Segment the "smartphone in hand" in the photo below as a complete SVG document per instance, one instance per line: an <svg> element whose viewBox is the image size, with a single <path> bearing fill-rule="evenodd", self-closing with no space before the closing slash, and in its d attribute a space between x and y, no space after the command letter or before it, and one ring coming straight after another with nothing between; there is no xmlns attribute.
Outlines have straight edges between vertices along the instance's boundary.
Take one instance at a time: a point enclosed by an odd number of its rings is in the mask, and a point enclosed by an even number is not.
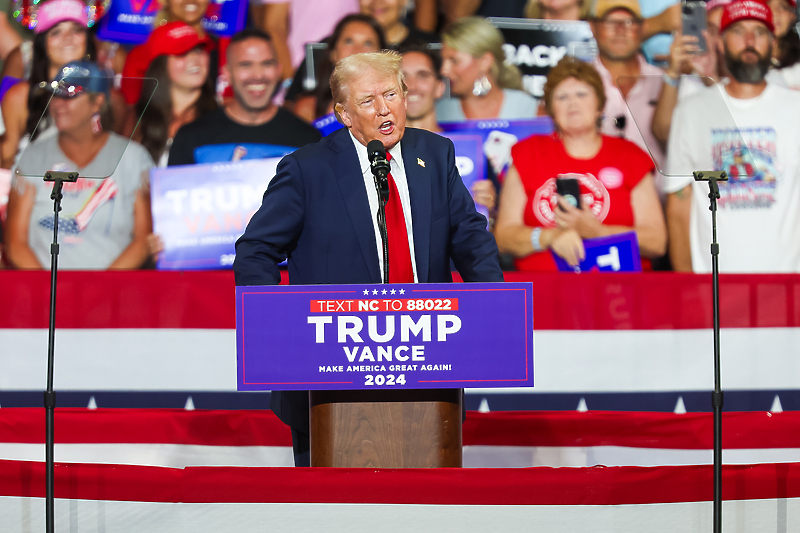
<svg viewBox="0 0 800 533"><path fill-rule="evenodd" d="M556 192L572 205L580 209L582 208L581 204L580 185L578 178L570 178L560 177L556 179ZM560 209L564 209L559 206Z"/></svg>
<svg viewBox="0 0 800 533"><path fill-rule="evenodd" d="M684 0L682 7L682 34L694 36L697 38L698 53L702 54L708 51L708 46L703 33L707 28L706 10L704 1L688 1Z"/></svg>

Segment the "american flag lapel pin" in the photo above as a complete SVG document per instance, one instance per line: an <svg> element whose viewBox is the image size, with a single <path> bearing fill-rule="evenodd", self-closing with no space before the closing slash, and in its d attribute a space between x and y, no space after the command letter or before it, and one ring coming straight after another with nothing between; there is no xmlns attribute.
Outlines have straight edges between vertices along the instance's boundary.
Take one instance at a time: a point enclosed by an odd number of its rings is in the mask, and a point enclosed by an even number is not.
<svg viewBox="0 0 800 533"><path fill-rule="evenodd" d="M425 167L425 163L422 159L418 158L417 157L417 161L418 165L424 168Z"/></svg>

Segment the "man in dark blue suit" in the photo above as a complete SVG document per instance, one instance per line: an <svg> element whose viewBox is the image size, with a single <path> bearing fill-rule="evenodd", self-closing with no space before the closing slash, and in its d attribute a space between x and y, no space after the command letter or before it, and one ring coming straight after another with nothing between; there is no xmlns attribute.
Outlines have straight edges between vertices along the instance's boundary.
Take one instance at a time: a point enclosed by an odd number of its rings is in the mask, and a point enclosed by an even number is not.
<svg viewBox="0 0 800 533"><path fill-rule="evenodd" d="M365 146L372 140L380 140L390 155L392 190L387 208L387 225L391 218L388 205L395 201L401 230L405 226L401 246L408 264L406 281L429 283L452 281L450 259L466 282L503 282L494 238L486 229L487 221L477 210L456 169L453 142L425 130L405 129L406 89L401 70L401 57L393 52L351 55L338 63L331 78L335 112L345 127L319 142L300 149L282 160L257 212L236 245L235 275L237 285L267 285L280 283L279 263L288 257L289 281L293 284L337 284L382 283L383 243L376 219L379 202ZM271 409L292 429L296 465L308 465L308 394L304 392L272 392ZM389 258L390 278L396 269L399 253Z"/></svg>

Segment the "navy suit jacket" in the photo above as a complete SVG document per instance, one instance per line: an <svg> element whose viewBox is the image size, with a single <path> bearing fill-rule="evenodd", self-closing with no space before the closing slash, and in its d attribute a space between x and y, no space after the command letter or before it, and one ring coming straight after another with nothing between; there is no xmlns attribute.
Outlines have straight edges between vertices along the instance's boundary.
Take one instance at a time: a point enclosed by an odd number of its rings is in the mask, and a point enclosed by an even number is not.
<svg viewBox="0 0 800 533"><path fill-rule="evenodd" d="M316 143L302 148L287 156L279 163L276 174L264 195L262 204L237 242L234 267L236 285L270 285L280 283L279 263L287 258L290 284L354 284L382 282L376 239L364 181L357 153L347 129L342 129ZM455 165L454 147L450 140L427 131L407 128L401 141L402 153L410 196L416 269L419 283L452 282L450 259L464 280L470 282L502 282L503 276L498 261L498 251L493 236L486 230L487 220L476 211L473 199L462 182ZM308 432L308 394L301 392L272 393L271 407L280 418L295 429Z"/></svg>

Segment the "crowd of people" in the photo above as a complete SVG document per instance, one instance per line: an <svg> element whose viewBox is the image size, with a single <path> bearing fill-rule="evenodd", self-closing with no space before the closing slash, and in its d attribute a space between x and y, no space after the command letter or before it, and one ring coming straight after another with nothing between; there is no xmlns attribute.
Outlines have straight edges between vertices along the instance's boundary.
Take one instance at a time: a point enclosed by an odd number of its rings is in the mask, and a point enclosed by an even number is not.
<svg viewBox="0 0 800 533"><path fill-rule="evenodd" d="M512 147L507 170L472 185L473 200L487 211L498 247L518 270L555 270L553 254L576 266L585 256L584 240L635 231L644 268L710 272L708 186L683 177L695 170L725 170L731 177L720 189L719 240L725 244L719 261L723 272L800 272L800 53L795 0L709 0L705 5L707 29L700 35L682 35L680 4L654 6L654 0L507 0L416 0L411 11L408 0L264 0L254 3L247 28L227 38L212 35L201 23L209 1L164 0L151 34L143 44L128 49L98 40L82 0L46 0L40 4L33 34L17 33L9 17L0 17L2 76L19 79L1 98L0 166L15 170L0 247L5 268L43 268L49 264L49 244L54 222L49 187L24 169L27 160L59 170L71 166L88 176L115 168L109 179L65 183L60 266L79 269L140 268L151 266L162 242L153 234L148 176L151 167L196 164L199 147L231 145L230 160L238 157L236 147L266 145L301 147L321 140L320 121L337 122L330 78L338 62L358 53L393 49L403 56L408 126L440 133L441 124L477 120L551 118L554 133L522 140ZM541 100L524 91L520 71L506 60L503 35L485 16L505 16L588 21L597 45L597 56L590 62L566 55L549 73ZM579 203L570 203L556 186L560 177L577 182ZM326 43L321 55L305 58L305 43ZM80 90L65 94L64 80ZM156 85L136 78L155 78Z"/></svg>

